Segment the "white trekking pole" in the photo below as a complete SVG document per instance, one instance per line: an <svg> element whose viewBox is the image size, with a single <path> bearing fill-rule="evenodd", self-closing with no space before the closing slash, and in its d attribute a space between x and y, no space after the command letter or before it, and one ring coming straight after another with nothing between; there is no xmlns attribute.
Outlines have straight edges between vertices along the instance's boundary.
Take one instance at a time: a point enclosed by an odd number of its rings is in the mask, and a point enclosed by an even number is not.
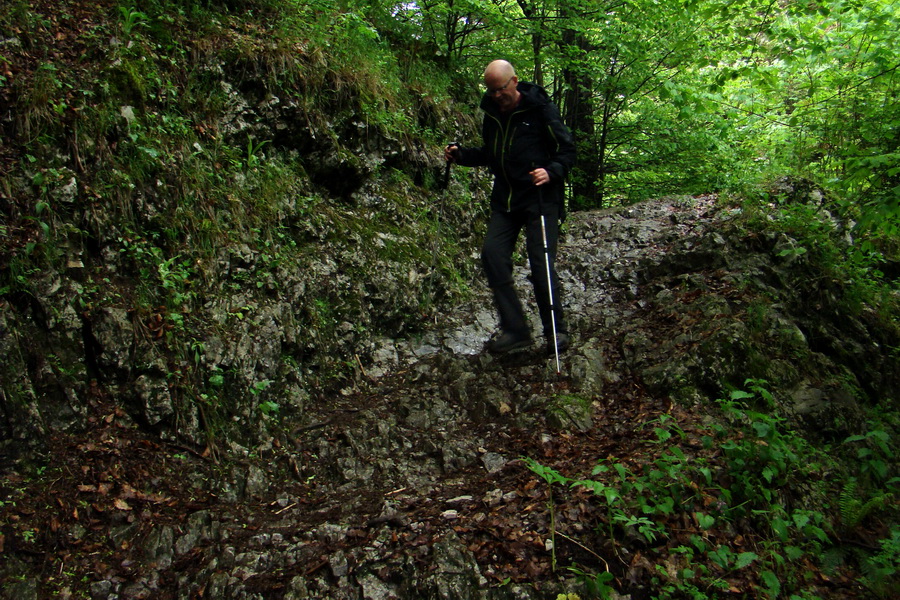
<svg viewBox="0 0 900 600"><path fill-rule="evenodd" d="M538 186L539 211L540 213L543 244L548 290L553 339L553 343L556 365L556 371L559 375L561 371L560 368L559 353L557 335L555 314L556 310L553 291L550 264L550 255L547 238L546 229L546 218L543 212L543 195L540 186Z"/></svg>

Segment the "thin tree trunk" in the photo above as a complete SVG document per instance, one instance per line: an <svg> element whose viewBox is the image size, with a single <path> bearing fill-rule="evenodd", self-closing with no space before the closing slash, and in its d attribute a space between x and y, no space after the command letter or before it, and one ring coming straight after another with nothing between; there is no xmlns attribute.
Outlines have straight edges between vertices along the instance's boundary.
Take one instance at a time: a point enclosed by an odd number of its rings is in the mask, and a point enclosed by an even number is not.
<svg viewBox="0 0 900 600"><path fill-rule="evenodd" d="M593 101L593 83L588 76L570 67L565 67L562 75L566 85L563 104L564 108L563 118L573 133L579 147L578 156L575 167L576 175L573 180L574 201L572 208L577 209L599 206L603 199L598 194L598 183L601 177L600 168L602 157L586 151L587 147L596 149L595 138L595 121ZM585 37L572 30L566 30L563 35L563 45L577 47L584 56L592 51L590 45Z"/></svg>

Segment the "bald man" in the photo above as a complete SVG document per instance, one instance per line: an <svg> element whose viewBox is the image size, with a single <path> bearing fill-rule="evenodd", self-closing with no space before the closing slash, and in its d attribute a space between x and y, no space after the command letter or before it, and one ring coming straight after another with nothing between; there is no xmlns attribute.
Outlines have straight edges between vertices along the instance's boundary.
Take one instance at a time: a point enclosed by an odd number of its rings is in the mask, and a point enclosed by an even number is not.
<svg viewBox="0 0 900 600"><path fill-rule="evenodd" d="M484 113L481 147L448 146L445 150L445 160L464 166L489 166L494 178L491 200L491 215L482 251L482 262L499 317L500 331L488 344L489 351L503 353L532 345L531 330L513 282L512 256L520 232L524 229L532 282L548 351L552 355L555 336L557 352L568 348L569 338L562 309L555 263L560 219L564 214L564 180L575 162L576 152L572 136L545 90L535 84L519 81L513 66L505 60L496 60L487 65L483 77L486 89L480 105ZM548 278L543 241L541 217L543 213L546 227L550 274Z"/></svg>

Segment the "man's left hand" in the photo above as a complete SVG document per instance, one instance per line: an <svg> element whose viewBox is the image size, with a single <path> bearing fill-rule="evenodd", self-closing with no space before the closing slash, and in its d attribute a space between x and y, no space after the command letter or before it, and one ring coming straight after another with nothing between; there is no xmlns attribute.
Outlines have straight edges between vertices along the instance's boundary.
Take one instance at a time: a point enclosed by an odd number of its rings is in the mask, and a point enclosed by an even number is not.
<svg viewBox="0 0 900 600"><path fill-rule="evenodd" d="M542 168L536 168L529 173L535 186L540 186L546 184L550 182L550 176L546 169Z"/></svg>

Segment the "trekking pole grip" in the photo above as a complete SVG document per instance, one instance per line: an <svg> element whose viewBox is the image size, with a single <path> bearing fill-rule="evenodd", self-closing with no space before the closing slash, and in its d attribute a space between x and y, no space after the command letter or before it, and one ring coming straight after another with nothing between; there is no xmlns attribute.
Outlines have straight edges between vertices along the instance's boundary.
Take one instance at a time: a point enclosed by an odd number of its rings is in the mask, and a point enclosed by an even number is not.
<svg viewBox="0 0 900 600"><path fill-rule="evenodd" d="M445 190L449 187L450 174L452 161L448 160L446 162L443 184L441 188ZM454 141L447 144L446 148L459 148L459 143Z"/></svg>

